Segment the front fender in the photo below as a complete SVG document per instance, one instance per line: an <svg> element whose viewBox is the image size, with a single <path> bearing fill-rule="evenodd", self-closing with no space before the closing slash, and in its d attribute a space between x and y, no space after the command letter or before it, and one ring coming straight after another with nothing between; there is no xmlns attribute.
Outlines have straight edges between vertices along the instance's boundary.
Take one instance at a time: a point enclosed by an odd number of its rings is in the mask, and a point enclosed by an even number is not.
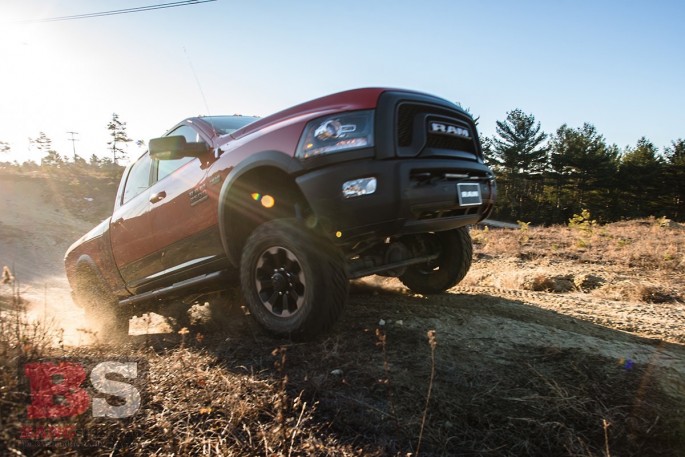
<svg viewBox="0 0 685 457"><path fill-rule="evenodd" d="M92 273L97 275L113 294L120 296L130 295L120 275L112 254L110 234L110 218L102 222L73 244L68 250L65 256L65 269L70 285L74 287L79 269L88 268Z"/></svg>
<svg viewBox="0 0 685 457"><path fill-rule="evenodd" d="M281 151L269 150L254 154L243 160L235 167L231 170L225 179L220 192L219 197L218 220L222 244L227 257L232 264L237 267L240 261L240 247L235 243L230 242L232 235L229 228L232 215L228 203L229 198L235 190L235 185L243 175L253 170L260 168L274 168L279 170L288 175L297 176L305 170L300 161Z"/></svg>

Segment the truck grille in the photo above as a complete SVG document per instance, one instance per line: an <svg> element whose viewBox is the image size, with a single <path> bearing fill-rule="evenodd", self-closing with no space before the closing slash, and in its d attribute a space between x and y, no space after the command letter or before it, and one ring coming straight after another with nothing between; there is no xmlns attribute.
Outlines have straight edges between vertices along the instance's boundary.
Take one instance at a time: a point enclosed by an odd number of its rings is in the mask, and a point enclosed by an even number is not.
<svg viewBox="0 0 685 457"><path fill-rule="evenodd" d="M398 156L405 157L429 156L452 157L458 157L464 159L477 160L479 154L472 124L459 112L436 106L406 102L399 105L397 113L396 139ZM433 125L437 125L441 129L436 129Z"/></svg>
<svg viewBox="0 0 685 457"><path fill-rule="evenodd" d="M425 106L404 103L404 104L400 105L398 112L398 123L397 127L398 137L397 135L398 142L398 146L405 147L412 145L413 129L413 121L418 114L425 110Z"/></svg>

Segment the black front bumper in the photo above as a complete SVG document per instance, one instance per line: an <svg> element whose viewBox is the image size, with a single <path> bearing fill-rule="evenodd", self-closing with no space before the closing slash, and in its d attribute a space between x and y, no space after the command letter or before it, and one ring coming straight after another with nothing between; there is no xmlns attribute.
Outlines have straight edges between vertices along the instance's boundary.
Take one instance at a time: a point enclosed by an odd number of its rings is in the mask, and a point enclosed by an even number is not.
<svg viewBox="0 0 685 457"><path fill-rule="evenodd" d="M297 182L314 213L317 225L328 236L338 244L346 244L369 239L376 239L407 234L449 230L477 223L489 215L495 202L496 190L494 176L487 166L479 162L466 160L413 158L409 159L381 160L366 159L334 164L314 170L297 178ZM344 199L341 187L345 181L374 176L377 180L377 191L370 195ZM456 186L460 183L478 183L483 203L476 206L460 206Z"/></svg>

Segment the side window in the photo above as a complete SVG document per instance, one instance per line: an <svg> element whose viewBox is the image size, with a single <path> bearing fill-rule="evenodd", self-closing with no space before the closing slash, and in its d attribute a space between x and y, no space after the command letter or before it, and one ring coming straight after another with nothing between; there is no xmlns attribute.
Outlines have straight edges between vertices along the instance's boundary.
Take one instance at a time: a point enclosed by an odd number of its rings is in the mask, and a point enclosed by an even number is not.
<svg viewBox="0 0 685 457"><path fill-rule="evenodd" d="M163 160L157 161L157 175L156 180L159 181L187 163L193 160L193 157L185 157L174 160ZM193 128L187 125L183 125L170 132L168 136L184 136L187 142L202 142L203 140Z"/></svg>
<svg viewBox="0 0 685 457"><path fill-rule="evenodd" d="M150 174L151 160L149 154L146 153L132 166L129 172L123 194L123 203L125 203L148 188L150 184Z"/></svg>

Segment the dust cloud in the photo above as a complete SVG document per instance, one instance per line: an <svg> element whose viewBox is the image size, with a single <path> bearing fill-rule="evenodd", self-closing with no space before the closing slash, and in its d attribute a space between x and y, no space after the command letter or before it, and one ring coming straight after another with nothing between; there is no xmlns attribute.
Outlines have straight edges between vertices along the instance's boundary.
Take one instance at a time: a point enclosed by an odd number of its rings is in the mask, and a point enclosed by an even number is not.
<svg viewBox="0 0 685 457"><path fill-rule="evenodd" d="M26 320L30 325L39 324L56 346L78 346L92 343L95 336L88 325L84 311L73 302L70 290L65 278L58 276L46 278L42 285L37 284L19 285L20 296L25 302Z"/></svg>

